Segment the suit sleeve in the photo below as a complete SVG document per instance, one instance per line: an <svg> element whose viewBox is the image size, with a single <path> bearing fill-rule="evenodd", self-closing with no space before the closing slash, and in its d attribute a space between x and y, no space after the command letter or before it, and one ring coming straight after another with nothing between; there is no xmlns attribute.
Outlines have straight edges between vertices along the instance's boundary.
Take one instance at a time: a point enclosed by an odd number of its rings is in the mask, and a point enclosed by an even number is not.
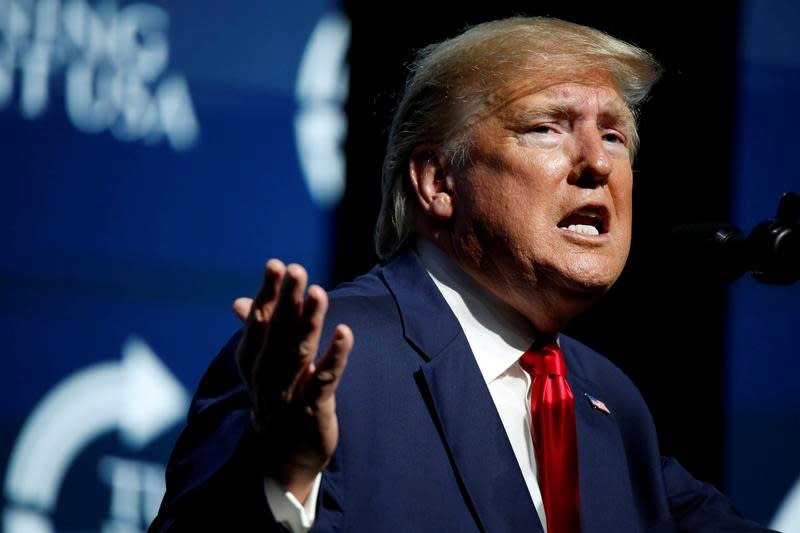
<svg viewBox="0 0 800 533"><path fill-rule="evenodd" d="M705 533L734 532L768 532L773 531L742 517L725 496L712 486L696 479L674 458L662 458L663 479L667 490L668 501L674 522L681 532Z"/></svg>
<svg viewBox="0 0 800 533"><path fill-rule="evenodd" d="M179 438L168 463L166 475L167 489L157 517L149 528L149 532L218 531L233 531L269 533L286 531L274 519L266 501L263 471L260 465L259 441L251 426L249 398L240 380L235 362L235 354L241 334L236 334L230 339L202 378L190 408L186 427Z"/></svg>

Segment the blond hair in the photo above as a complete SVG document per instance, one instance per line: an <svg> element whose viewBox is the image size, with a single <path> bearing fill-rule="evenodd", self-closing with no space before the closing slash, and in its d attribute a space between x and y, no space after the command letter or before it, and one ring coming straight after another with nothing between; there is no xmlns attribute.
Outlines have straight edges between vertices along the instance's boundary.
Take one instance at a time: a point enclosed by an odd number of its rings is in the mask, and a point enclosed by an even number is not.
<svg viewBox="0 0 800 533"><path fill-rule="evenodd" d="M382 202L375 233L376 253L385 261L404 246L413 234L413 193L408 175L408 163L413 150L421 144L439 145L452 165L466 165L469 159L468 133L472 124L493 112L512 96L501 92L524 86L521 80L536 81L587 70L604 71L611 75L632 116L660 75L660 67L648 52L592 28L552 18L538 17L514 17L474 26L456 37L427 47L420 51L412 66L391 125L382 175ZM631 148L632 156L639 142L635 131Z"/></svg>

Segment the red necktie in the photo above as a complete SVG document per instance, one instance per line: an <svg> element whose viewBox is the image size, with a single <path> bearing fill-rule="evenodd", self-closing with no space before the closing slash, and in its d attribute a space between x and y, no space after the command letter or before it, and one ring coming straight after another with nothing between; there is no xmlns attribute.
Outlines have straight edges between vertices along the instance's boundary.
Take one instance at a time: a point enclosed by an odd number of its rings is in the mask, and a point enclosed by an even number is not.
<svg viewBox="0 0 800 533"><path fill-rule="evenodd" d="M544 504L548 533L580 533L576 429L573 393L566 380L567 374L562 352L555 342L540 348L532 347L520 358L520 365L532 376L531 399L531 424L539 484Z"/></svg>

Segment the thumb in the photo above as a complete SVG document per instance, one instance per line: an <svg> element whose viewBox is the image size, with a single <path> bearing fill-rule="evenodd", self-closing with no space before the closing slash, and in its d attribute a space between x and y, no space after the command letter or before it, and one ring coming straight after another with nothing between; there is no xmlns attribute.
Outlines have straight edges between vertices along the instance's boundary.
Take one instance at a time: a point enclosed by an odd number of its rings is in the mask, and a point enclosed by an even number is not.
<svg viewBox="0 0 800 533"><path fill-rule="evenodd" d="M233 303L232 308L234 312L238 317L241 321L245 322L249 315L253 304L253 299L245 297L241 297L236 299Z"/></svg>

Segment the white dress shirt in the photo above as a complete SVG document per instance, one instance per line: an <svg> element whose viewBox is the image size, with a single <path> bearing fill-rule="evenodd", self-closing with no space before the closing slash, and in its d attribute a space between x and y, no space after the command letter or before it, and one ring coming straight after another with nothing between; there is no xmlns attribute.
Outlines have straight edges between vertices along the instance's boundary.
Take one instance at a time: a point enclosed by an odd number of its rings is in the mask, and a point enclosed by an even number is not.
<svg viewBox="0 0 800 533"><path fill-rule="evenodd" d="M527 319L474 281L435 245L425 240L419 240L417 249L420 259L455 316L464 332L500 417L526 484L532 501L546 533L546 520L542 497L537 481L536 466L530 427L530 400L531 378L520 366L519 358L533 344L535 333ZM313 524L321 474L316 479L312 492L304 506L289 492L270 479L265 479L265 490L268 503L276 519L295 533L305 533Z"/></svg>
<svg viewBox="0 0 800 533"><path fill-rule="evenodd" d="M314 522L321 477L321 472L316 477L311 491L305 503L301 503L295 496L270 477L266 477L264 487L268 504L276 521L281 523L293 533L304 533L310 529Z"/></svg>

